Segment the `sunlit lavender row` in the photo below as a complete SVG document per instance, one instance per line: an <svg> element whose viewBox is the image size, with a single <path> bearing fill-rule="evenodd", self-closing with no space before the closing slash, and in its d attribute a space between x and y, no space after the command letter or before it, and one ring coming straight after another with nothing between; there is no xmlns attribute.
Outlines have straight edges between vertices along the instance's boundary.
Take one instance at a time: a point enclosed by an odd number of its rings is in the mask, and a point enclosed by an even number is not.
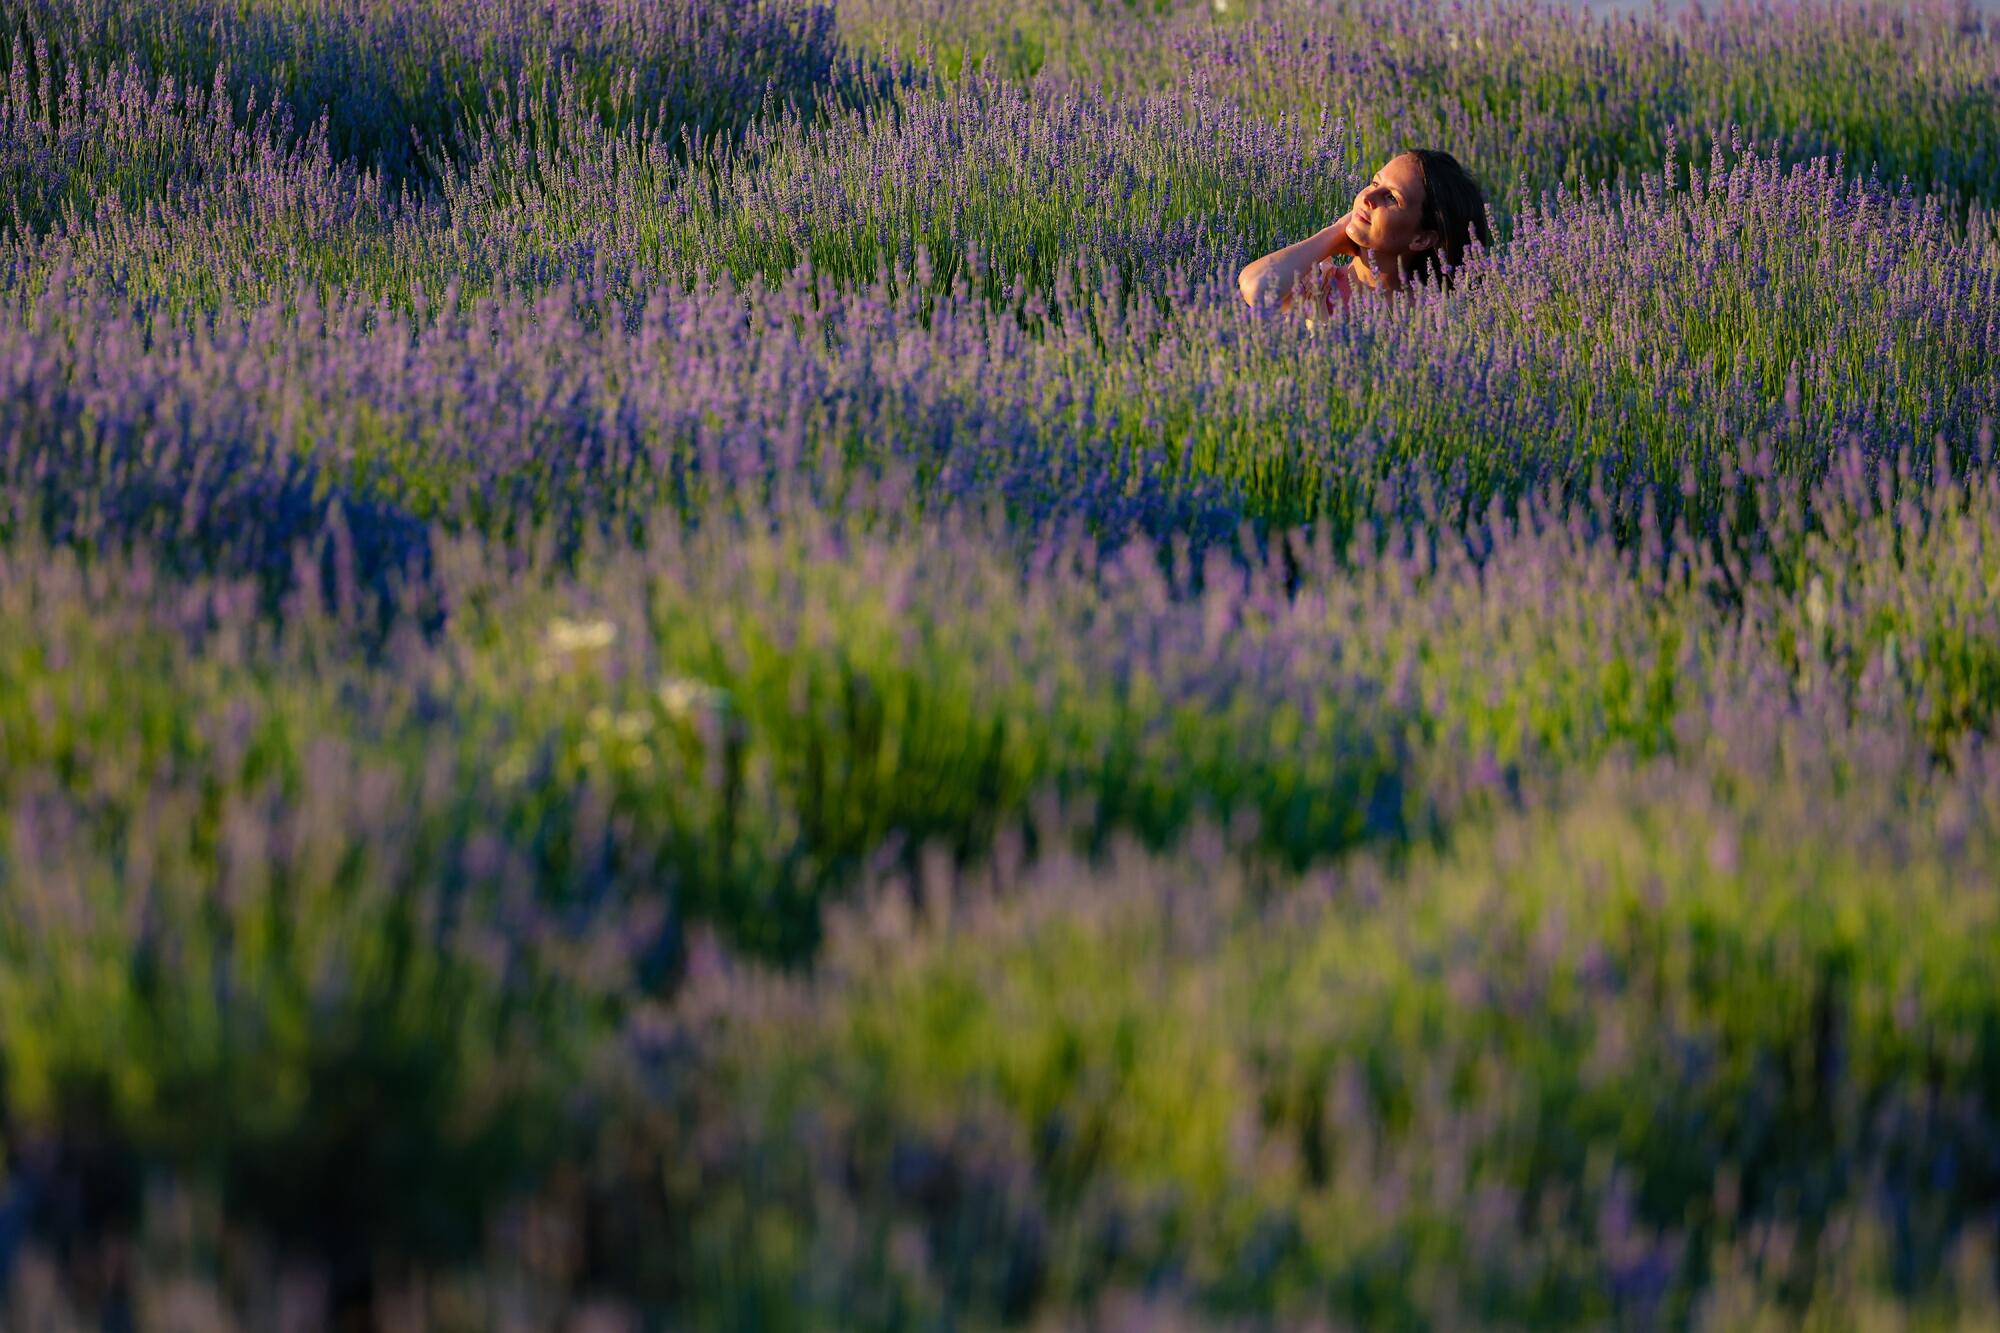
<svg viewBox="0 0 2000 1333"><path fill-rule="evenodd" d="M0 468L14 527L100 550L141 536L165 541L162 556L188 568L289 574L294 551L339 515L371 584L426 556L434 528L574 546L587 535L638 537L661 505L687 514L729 495L753 506L784 490L884 516L1000 506L1018 533L1079 524L1104 537L1184 535L1200 546L1247 523L1272 536L1299 522L1329 523L1341 537L1376 515L1476 521L1491 501L1598 488L1628 529L1645 513L1705 533L1724 520L1722 480L1739 455L1768 456L1776 471L1813 481L1839 448L1983 457L1999 410L2000 230L1983 204L1961 223L1933 200L1842 181L1823 160L1791 167L1719 144L1682 178L1554 202L1526 214L1476 287L1329 326L1257 321L1214 279L1152 272L1141 296L1121 297L1116 266L1096 286L1072 272L998 307L980 293L996 269L963 270L939 290L926 252L849 289L804 266L785 284L702 276L638 285L608 217L588 263L535 290L500 221L473 232L488 255L449 253L459 234L397 224L382 269L407 274L407 309L352 288L323 300L289 263L237 268L274 292L221 294L211 310L180 309L111 290L210 262L191 228L123 218L23 254L11 319L0 327L0 414L15 440ZM1601 271L1605 253L1621 256L1617 282Z"/></svg>
<svg viewBox="0 0 2000 1333"><path fill-rule="evenodd" d="M1600 17L1514 0L1411 9L1365 0L556 0L27 0L0 24L0 1322L50 1328L1953 1327L2000 1318L2000 841L2000 476L2000 25L1960 4L1759 3ZM1329 319L1246 307L1236 271L1341 215L1384 158L1408 144L1449 147L1484 181L1496 236L1439 289Z"/></svg>

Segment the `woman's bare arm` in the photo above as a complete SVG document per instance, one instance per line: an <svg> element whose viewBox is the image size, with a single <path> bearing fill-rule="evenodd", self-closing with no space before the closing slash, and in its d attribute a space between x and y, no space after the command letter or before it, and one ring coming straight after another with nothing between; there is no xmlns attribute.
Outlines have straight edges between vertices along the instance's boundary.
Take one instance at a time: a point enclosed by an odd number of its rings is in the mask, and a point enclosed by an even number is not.
<svg viewBox="0 0 2000 1333"><path fill-rule="evenodd" d="M1336 254L1358 256L1358 249L1348 237L1346 229L1351 214L1344 214L1340 219L1310 237L1252 262L1239 273L1238 288L1246 303L1256 309L1275 292L1280 310L1288 308L1296 285L1319 264Z"/></svg>

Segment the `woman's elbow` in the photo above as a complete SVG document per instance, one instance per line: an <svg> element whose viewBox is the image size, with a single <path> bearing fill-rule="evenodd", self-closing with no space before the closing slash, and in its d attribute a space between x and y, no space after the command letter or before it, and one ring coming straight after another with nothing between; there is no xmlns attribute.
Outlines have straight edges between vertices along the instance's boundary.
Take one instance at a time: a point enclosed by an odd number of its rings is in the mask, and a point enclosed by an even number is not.
<svg viewBox="0 0 2000 1333"><path fill-rule="evenodd" d="M1258 307L1264 295L1265 272L1260 262L1253 262L1240 272L1237 282L1239 292L1246 303L1254 309Z"/></svg>

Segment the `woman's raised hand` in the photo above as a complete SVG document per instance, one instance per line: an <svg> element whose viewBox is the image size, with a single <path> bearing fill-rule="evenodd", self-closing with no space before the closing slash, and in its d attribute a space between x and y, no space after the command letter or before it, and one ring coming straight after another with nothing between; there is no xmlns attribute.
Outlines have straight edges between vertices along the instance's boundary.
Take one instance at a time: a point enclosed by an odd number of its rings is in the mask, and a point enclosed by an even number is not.
<svg viewBox="0 0 2000 1333"><path fill-rule="evenodd" d="M1361 258L1361 249L1350 238L1347 231L1348 225L1353 216L1353 211L1349 210L1336 221L1329 230L1334 234L1330 254Z"/></svg>

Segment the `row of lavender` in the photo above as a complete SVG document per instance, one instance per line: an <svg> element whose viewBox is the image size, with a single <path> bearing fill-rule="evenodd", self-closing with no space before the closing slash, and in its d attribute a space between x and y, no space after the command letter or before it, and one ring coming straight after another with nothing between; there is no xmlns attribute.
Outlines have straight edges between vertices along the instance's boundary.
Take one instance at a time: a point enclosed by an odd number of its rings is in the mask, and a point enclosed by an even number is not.
<svg viewBox="0 0 2000 1333"><path fill-rule="evenodd" d="M333 290L357 286L406 304L415 278L546 284L604 257L628 278L681 278L703 269L782 282L801 261L848 286L928 249L940 284L976 255L993 276L1042 293L1071 260L1148 283L1177 265L1200 277L1343 206L1360 176L1409 139L1450 144L1485 178L1503 222L1541 203L1547 190L1651 173L1693 144L1698 162L1712 132L1748 140L1788 161L1838 157L1844 169L1961 204L2000 198L1993 144L2000 46L1980 23L1953 26L1944 7L1906 19L1840 4L1781 17L1752 11L1692 27L1586 27L1513 3L1416 26L1362 9L1391 35L1371 45L1322 15L1290 15L1179 38L1180 58L1137 87L1106 90L1086 81L945 78L938 65L852 60L839 75L810 65L737 134L674 107L649 84L656 61L628 40L632 64L516 36L543 57L499 66L497 81L451 103L450 131L422 137L417 178L349 152L330 121L206 63L102 54L32 15L0 47L7 87L0 137L5 227L17 246L67 231L101 232L107 207L129 228L157 204L171 221L207 213L192 235L225 243L190 257L148 230L145 263L124 266L128 294L212 307L219 292L289 274ZM1611 97L1634 100L1654 89L1626 134L1584 122ZM1837 112L1789 107L1774 90L1727 91L1778 69L1793 96L1838 103ZM1476 140L1517 130L1540 79L1549 133ZM1099 54L1113 71L1136 62L1109 25ZM747 79L745 59L708 51L702 68ZM1446 99L1454 114L1419 125L1412 97ZM1694 68L1666 69L1652 43ZM119 230L98 243L120 249L135 240Z"/></svg>
<svg viewBox="0 0 2000 1333"><path fill-rule="evenodd" d="M1329 1315L1370 1324L1749 1321L1865 1308L1951 1322L1993 1307L1996 1097L1991 721L2000 697L1992 433L2000 412L1995 33L1954 8L1783 7L1589 26L1528 6L999 4L374 6L36 1L8 58L0 137L0 1242L12 1319L259 1327L345 1316L470 1328L595 1316L752 1327ZM1457 145L1495 187L1504 244L1451 296L1329 327L1253 320L1228 285L1237 262L1336 216L1376 158L1407 134Z"/></svg>
<svg viewBox="0 0 2000 1333"><path fill-rule="evenodd" d="M610 117L634 111L705 135L740 130L774 95L779 101L818 87L846 84L863 93L863 66L842 60L834 10L821 0L754 0L736 5L689 0L500 0L475 5L384 0L308 0L246 4L231 0L22 0L8 11L0 39L13 48L2 67L15 78L91 81L91 70L133 63L151 78L204 87L219 75L233 108L277 107L303 126L323 120L336 152L398 177L423 180L425 148L435 152L496 93L569 62L578 68L596 110ZM632 87L623 101L616 90L628 80Z"/></svg>
<svg viewBox="0 0 2000 1333"><path fill-rule="evenodd" d="M1095 169L1051 172L1008 145L1108 109L1074 95L972 81L907 104L896 152L936 152L918 165L792 119L742 151L677 168L656 140L604 131L569 101L487 127L478 163L448 180L446 204L390 202L329 158L324 139L287 149L204 99L119 113L120 161L173 162L158 143L195 145L142 211L99 193L97 208L7 252L0 409L12 442L0 465L12 526L97 549L147 537L185 567L290 578L294 550L339 514L370 587L425 559L432 526L575 546L591 534L641 538L649 514L788 489L882 515L1000 504L1019 532L1076 522L1103 536L1184 534L1200 547L1247 521L1266 534L1317 521L1343 535L1374 514L1474 519L1491 498L1599 485L1628 533L1649 504L1660 525L1709 532L1724 520L1723 469L1747 445L1790 476L1817 478L1840 447L1982 455L2000 409L2000 227L1994 212L1845 177L1828 160L1792 165L1714 140L1705 160L1523 208L1505 247L1455 294L1317 329L1252 320L1227 287L1244 235L1219 231L1223 213L1259 218L1274 239L1340 207L1342 140L1263 131L1214 107L1213 136L1167 133L1164 106L1097 123ZM894 218L949 217L933 249ZM1235 179L1197 201L1219 161ZM1010 260L1055 255L1039 274Z"/></svg>
<svg viewBox="0 0 2000 1333"><path fill-rule="evenodd" d="M11 9L0 47L46 45L48 56L0 48L0 71L64 74L134 60L149 74L203 87L220 68L237 111L254 101L285 106L302 126L325 116L336 152L401 178L429 179L424 149L465 147L464 121L492 107L496 95L572 61L594 109L615 125L642 120L702 136L737 132L774 107L802 107L831 92L846 106L867 105L911 81L910 61L948 79L974 68L1127 96L1193 82L1218 98L1272 119L1331 108L1377 157L1411 137L1450 144L1492 173L1502 193L1592 181L1657 163L1669 136L1735 123L1799 156L1842 153L1885 174L1990 199L2000 182L2000 132L1994 122L1996 57L1983 13L1963 0L1858 5L1835 0L1677 7L1677 14L1578 17L1569 7L1510 0L1463 0L1422 9L1376 0L1330 6L1319 0L764 0L724 5L708 0L502 0L475 6L448 0L258 0L27 0ZM616 88L629 78L637 97L621 100Z"/></svg>
<svg viewBox="0 0 2000 1333"><path fill-rule="evenodd" d="M1996 769L1984 735L2000 705L2000 482L1934 480L1851 453L1811 495L1777 478L1738 478L1756 540L1619 546L1584 512L1527 506L1465 542L1419 527L1344 551L1302 539L1268 563L1185 562L1064 542L1023 568L984 538L923 523L890 537L795 510L767 535L658 518L649 550L604 550L571 573L477 540L451 542L420 591L443 625L402 624L371 652L342 602L301 594L273 620L253 584L15 543L0 565L0 692L9 906L0 952L10 1165L6 1209L71 1261L71 1312L223 1293L258 1327L278 1302L428 1301L424 1322L479 1324L597 1299L708 1324L891 1324L1085 1309L1124 1290L1205 1311L1325 1312L1370 1323L1641 1320L1913 1299L1941 1319L1989 1308L1994 1190ZM748 951L786 946L814 884L842 886L812 974L770 973ZM39 1248L17 1258L20 1302L47 1295Z"/></svg>

